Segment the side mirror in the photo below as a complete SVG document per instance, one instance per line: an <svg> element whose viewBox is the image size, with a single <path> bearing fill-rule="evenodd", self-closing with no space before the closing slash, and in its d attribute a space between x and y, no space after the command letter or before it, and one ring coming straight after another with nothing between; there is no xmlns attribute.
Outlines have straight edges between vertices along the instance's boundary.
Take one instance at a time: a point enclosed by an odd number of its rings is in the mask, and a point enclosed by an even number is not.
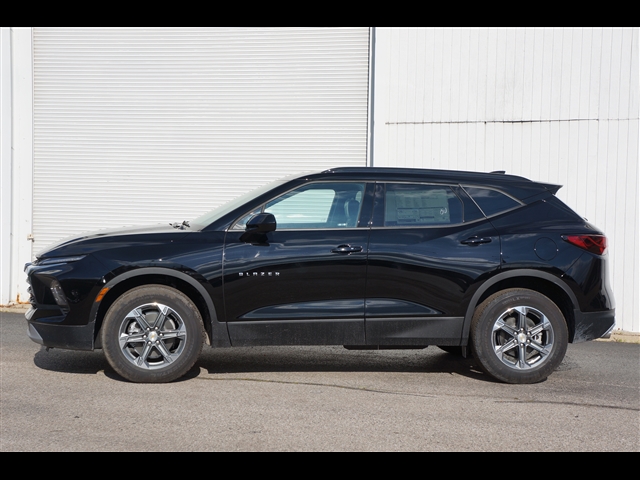
<svg viewBox="0 0 640 480"><path fill-rule="evenodd" d="M276 231L277 227L277 222L275 217L273 214L263 213L252 217L246 225L246 233L256 233L265 234L271 232Z"/></svg>

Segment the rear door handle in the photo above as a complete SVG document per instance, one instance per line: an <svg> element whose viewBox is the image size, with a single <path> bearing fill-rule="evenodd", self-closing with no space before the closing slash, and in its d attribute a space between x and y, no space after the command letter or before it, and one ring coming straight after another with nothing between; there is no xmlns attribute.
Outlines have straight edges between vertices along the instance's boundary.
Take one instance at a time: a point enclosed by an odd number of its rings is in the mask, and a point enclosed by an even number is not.
<svg viewBox="0 0 640 480"><path fill-rule="evenodd" d="M353 247L349 245L342 245L332 250L332 253L339 254L344 254L359 253L363 251L363 247L361 246L353 246Z"/></svg>
<svg viewBox="0 0 640 480"><path fill-rule="evenodd" d="M473 237L461 242L463 245L472 246L477 246L479 245L492 243L492 238L488 237Z"/></svg>

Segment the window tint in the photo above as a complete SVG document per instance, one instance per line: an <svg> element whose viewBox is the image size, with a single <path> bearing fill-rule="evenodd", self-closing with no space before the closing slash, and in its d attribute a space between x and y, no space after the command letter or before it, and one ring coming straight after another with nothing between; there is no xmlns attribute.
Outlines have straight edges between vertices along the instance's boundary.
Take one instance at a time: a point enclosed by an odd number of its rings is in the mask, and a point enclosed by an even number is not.
<svg viewBox="0 0 640 480"><path fill-rule="evenodd" d="M486 218L480 210L476 204L462 188L458 186L453 186L452 188L455 193L462 202L463 204L463 219L465 223L469 223Z"/></svg>
<svg viewBox="0 0 640 480"><path fill-rule="evenodd" d="M521 204L508 196L498 191L485 188L475 187L469 187L465 186L464 188L468 194L472 197L487 217L493 216L515 208L520 206Z"/></svg>
<svg viewBox="0 0 640 480"><path fill-rule="evenodd" d="M441 186L396 184L388 184L386 188L385 205L385 226L431 226L457 224L462 223L462 204L450 187Z"/></svg>
<svg viewBox="0 0 640 480"><path fill-rule="evenodd" d="M270 213L274 215L279 225L289 225L294 226L300 224L326 224L335 198L335 191L331 189L308 190L289 194L268 204L265 209L265 213Z"/></svg>
<svg viewBox="0 0 640 480"><path fill-rule="evenodd" d="M261 212L273 214L276 218L278 230L295 229L357 228L364 194L365 184L341 183L318 183L306 185L283 195L269 202L261 208L247 214L234 225L233 230L244 230L251 217Z"/></svg>

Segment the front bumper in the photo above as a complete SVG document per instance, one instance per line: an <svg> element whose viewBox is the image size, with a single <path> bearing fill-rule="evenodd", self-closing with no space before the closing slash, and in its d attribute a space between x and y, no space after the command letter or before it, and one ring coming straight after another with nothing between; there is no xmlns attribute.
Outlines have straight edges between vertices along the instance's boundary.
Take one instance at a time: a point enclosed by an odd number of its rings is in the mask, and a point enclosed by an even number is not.
<svg viewBox="0 0 640 480"><path fill-rule="evenodd" d="M94 338L95 324L91 323L85 326L73 326L54 324L47 324L29 321L29 315L36 311L32 308L26 315L28 326L28 336L33 341L48 348L57 348L67 350L94 351Z"/></svg>
<svg viewBox="0 0 640 480"><path fill-rule="evenodd" d="M79 257L79 261L54 263L50 261L46 264L28 264L25 268L29 288L31 308L25 315L28 326L28 336L32 341L49 348L89 351L94 350L95 330L95 317L92 313L92 306L102 284L102 277L96 276L104 269L92 257Z"/></svg>

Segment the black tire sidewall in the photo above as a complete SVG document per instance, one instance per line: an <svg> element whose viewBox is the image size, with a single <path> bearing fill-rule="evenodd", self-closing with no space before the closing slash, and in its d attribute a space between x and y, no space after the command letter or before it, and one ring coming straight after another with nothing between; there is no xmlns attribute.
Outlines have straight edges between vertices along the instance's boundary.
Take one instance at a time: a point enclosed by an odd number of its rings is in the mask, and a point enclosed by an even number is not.
<svg viewBox="0 0 640 480"><path fill-rule="evenodd" d="M566 321L560 309L547 297L537 292L523 289L513 289L501 292L489 298L476 310L471 327L471 348L474 356L479 362L484 371L501 382L512 384L534 384L546 380L561 364L566 354L568 343L568 330ZM554 344L551 353L542 364L529 370L521 371L511 368L504 364L494 352L492 343L493 327L500 316L511 308L524 306L532 307L543 313L550 320L554 333Z"/></svg>
<svg viewBox="0 0 640 480"><path fill-rule="evenodd" d="M158 285L151 285L136 288L124 294L113 303L105 317L102 330L102 339L103 349L109 363L114 370L125 379L135 383L168 383L183 377L194 365L202 351L204 340L204 331L200 313L191 300L180 292L169 287ZM127 315L134 309L141 306L155 303L160 303L168 306L177 312L184 322L187 333L184 350L179 357L171 364L163 368L155 370L147 370L135 366L125 356L119 344L120 327Z"/></svg>

